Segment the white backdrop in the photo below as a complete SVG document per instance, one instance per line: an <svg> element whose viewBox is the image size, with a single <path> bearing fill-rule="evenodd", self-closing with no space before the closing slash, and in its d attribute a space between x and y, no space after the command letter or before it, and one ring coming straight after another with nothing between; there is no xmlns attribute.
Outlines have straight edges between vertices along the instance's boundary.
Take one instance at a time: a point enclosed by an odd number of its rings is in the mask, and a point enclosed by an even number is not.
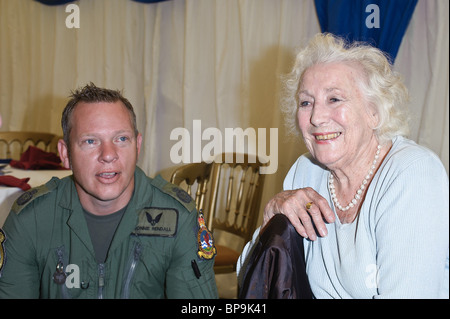
<svg viewBox="0 0 450 319"><path fill-rule="evenodd" d="M202 130L212 126L224 132L225 128L267 128L278 128L278 173L267 176L263 201L281 189L282 181L291 164L305 149L302 142L288 139L285 135L277 101L279 89L279 75L287 72L292 61L295 48L302 45L319 30L313 0L174 0L153 4L143 4L128 0L75 1L80 10L80 28L67 28L65 22L69 14L65 10L66 6L46 6L31 0L0 0L0 112L3 117L3 130L36 130L61 134L60 117L70 91L91 81L100 86L122 89L134 106L138 117L138 125L145 141L139 164L151 176L161 172L167 179L176 164L170 159L170 151L176 142L170 139L170 132L177 127L185 128L192 133L194 120L201 120ZM449 2L445 0L420 0L417 6L397 57L395 68L403 73L412 96L411 108L413 115L412 138L435 151L442 159L448 170L449 52Z"/></svg>

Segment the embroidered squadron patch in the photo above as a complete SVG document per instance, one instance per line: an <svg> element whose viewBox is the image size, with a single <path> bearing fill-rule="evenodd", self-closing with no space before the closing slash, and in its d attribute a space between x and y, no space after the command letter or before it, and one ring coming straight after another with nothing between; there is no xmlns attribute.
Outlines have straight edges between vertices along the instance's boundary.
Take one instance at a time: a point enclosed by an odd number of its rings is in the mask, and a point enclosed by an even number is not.
<svg viewBox="0 0 450 319"><path fill-rule="evenodd" d="M5 246L4 248L4 243L6 239L6 236L2 229L0 229L0 278L1 276L1 272L5 263L6 255Z"/></svg>
<svg viewBox="0 0 450 319"><path fill-rule="evenodd" d="M207 229L202 211L200 211L198 217L198 222L199 228L197 236L198 246L198 251L197 253L200 258L205 259L212 259L216 254L216 249L214 245L213 237L210 231Z"/></svg>
<svg viewBox="0 0 450 319"><path fill-rule="evenodd" d="M164 208L148 207L150 208L145 208L139 212L138 223L133 233L133 234L137 235L152 236L175 237L177 231L178 217L178 210L171 208Z"/></svg>

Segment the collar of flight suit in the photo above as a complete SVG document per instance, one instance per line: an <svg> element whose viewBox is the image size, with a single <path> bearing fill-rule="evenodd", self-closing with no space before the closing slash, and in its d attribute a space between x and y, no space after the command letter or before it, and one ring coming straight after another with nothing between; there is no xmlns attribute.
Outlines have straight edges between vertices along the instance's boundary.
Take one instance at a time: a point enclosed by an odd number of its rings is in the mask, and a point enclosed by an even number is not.
<svg viewBox="0 0 450 319"><path fill-rule="evenodd" d="M111 243L110 252L123 243L135 229L138 219L138 212L152 201L153 194L153 190L150 184L150 180L140 168L136 166L134 177L134 189L132 197L129 202L127 208ZM72 177L67 177L61 180L63 183L61 190L62 194L58 204L63 209L63 214L67 214L67 224L79 239L93 255L94 251L91 241L82 206Z"/></svg>

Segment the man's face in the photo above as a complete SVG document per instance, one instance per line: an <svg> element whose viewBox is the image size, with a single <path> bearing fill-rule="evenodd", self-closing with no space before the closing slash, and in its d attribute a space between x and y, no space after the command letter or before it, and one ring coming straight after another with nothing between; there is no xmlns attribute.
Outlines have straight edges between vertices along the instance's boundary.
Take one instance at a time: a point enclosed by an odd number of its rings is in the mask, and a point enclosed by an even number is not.
<svg viewBox="0 0 450 319"><path fill-rule="evenodd" d="M139 134L136 138L128 111L121 101L112 103L103 102L95 103L89 103L79 102L72 114L71 123L72 127L70 135L70 158L67 146L64 142L60 141L59 150L64 167L72 168L76 187L81 203L85 209L94 214L105 214L112 213L126 206L131 198L134 188L134 176L135 168L143 137Z"/></svg>

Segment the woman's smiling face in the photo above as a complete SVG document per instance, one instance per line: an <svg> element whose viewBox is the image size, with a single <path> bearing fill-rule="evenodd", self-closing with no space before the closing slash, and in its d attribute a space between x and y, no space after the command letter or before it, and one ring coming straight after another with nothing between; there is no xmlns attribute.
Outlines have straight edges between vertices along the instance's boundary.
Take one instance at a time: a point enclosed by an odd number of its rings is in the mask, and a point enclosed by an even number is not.
<svg viewBox="0 0 450 319"><path fill-rule="evenodd" d="M303 75L299 89L299 105L297 115L299 127L306 145L311 154L321 163L331 169L342 168L352 164L356 157L365 154L365 149L375 137L373 129L377 124L378 120L375 112L364 98L357 83L364 80L363 73L359 66L346 63L317 64L306 70Z"/></svg>

